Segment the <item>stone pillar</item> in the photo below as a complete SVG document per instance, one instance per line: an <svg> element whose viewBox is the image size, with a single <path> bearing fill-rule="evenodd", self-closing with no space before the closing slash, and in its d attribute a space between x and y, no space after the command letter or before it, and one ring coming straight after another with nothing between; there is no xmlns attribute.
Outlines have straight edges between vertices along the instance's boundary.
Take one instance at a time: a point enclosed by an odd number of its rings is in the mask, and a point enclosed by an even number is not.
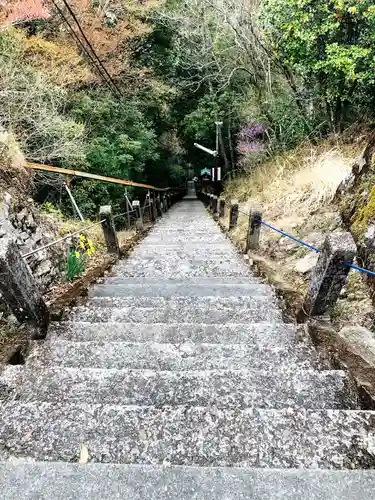
<svg viewBox="0 0 375 500"><path fill-rule="evenodd" d="M239 204L237 200L231 200L230 210L229 219L229 230L231 230L235 228L237 224L239 211Z"/></svg>
<svg viewBox="0 0 375 500"><path fill-rule="evenodd" d="M247 235L246 245L245 252L246 254L250 249L255 250L259 248L259 242L261 226L262 215L262 211L259 209L254 209L250 211L249 220L249 225Z"/></svg>
<svg viewBox="0 0 375 500"><path fill-rule="evenodd" d="M105 219L102 223L102 227L107 248L108 252L114 254L118 256L120 255L120 250L116 231L112 213L112 209L110 205L100 207L100 220Z"/></svg>
<svg viewBox="0 0 375 500"><path fill-rule="evenodd" d="M151 222L154 222L156 218L155 216L155 212L154 201L150 196L149 201L149 208L148 206L149 213L149 217Z"/></svg>
<svg viewBox="0 0 375 500"><path fill-rule="evenodd" d="M341 290L345 284L350 269L345 263L352 264L356 253L356 245L350 233L332 233L327 236L325 241L315 269L309 283L309 287L303 308L303 314L306 316L313 316L322 315L336 303L339 297ZM301 312L298 319L302 319Z"/></svg>
<svg viewBox="0 0 375 500"><path fill-rule="evenodd" d="M219 198L219 217L224 218L225 216L225 199L223 198Z"/></svg>
<svg viewBox="0 0 375 500"><path fill-rule="evenodd" d="M162 201L163 211L166 212L167 212L168 208L167 203L167 197L166 193L163 193L162 197Z"/></svg>
<svg viewBox="0 0 375 500"><path fill-rule="evenodd" d="M156 196L155 191L152 192L152 196L153 204L152 202L153 214L153 221L156 221L158 215L157 212Z"/></svg>
<svg viewBox="0 0 375 500"><path fill-rule="evenodd" d="M37 284L34 279L15 242L6 237L0 238L0 288L3 298L10 308L19 322L29 322L33 327L33 339L40 339L46 336L49 320L49 311Z"/></svg>
<svg viewBox="0 0 375 500"><path fill-rule="evenodd" d="M218 197L215 195L213 195L212 200L212 209L213 213L216 213L218 210Z"/></svg>
<svg viewBox="0 0 375 500"><path fill-rule="evenodd" d="M160 197L160 195L157 195L156 200L156 207L157 215L158 217L162 217L162 207Z"/></svg>
<svg viewBox="0 0 375 500"><path fill-rule="evenodd" d="M136 229L138 230L142 230L144 226L143 225L142 209L141 208L140 202L139 200L135 200L132 202L132 206L135 211L136 215Z"/></svg>

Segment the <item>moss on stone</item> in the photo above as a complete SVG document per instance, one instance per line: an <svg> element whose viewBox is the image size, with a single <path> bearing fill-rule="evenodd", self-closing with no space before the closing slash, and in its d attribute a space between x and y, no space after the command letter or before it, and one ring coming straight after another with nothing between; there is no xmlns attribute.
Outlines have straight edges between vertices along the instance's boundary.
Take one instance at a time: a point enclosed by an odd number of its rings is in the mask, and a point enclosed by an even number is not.
<svg viewBox="0 0 375 500"><path fill-rule="evenodd" d="M351 230L357 239L362 239L370 223L375 221L375 186L372 186L370 194L367 203L358 210L354 215L352 219Z"/></svg>

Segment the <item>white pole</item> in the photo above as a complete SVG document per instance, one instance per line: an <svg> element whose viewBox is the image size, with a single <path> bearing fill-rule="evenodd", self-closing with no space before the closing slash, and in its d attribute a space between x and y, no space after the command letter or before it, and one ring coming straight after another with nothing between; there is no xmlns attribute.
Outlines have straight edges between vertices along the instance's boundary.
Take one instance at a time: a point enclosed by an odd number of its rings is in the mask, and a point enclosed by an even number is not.
<svg viewBox="0 0 375 500"><path fill-rule="evenodd" d="M211 150L197 143L194 143L194 146L213 156L217 156L218 152L216 151Z"/></svg>
<svg viewBox="0 0 375 500"><path fill-rule="evenodd" d="M70 189L67 184L68 183L64 183L65 188L76 211L81 221L84 221L84 218L73 196Z"/></svg>

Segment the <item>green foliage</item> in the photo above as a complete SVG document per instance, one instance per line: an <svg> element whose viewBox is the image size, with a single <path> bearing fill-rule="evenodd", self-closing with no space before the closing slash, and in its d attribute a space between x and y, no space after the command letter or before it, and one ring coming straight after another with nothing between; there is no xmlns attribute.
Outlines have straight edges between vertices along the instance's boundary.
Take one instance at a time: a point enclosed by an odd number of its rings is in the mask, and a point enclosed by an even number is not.
<svg viewBox="0 0 375 500"><path fill-rule="evenodd" d="M49 215L52 215L57 218L62 219L63 217L63 212L62 214L61 210L57 209L54 204L48 201L46 201L46 202L42 204L41 209L42 212Z"/></svg>
<svg viewBox="0 0 375 500"><path fill-rule="evenodd" d="M297 75L302 77L304 86L314 91L311 97L316 107L321 106L321 114L328 113L328 119L335 125L339 125L343 119L347 118L350 107L360 105L363 111L367 103L363 102L365 94L371 95L375 89L375 7L372 0L335 0L328 2L324 0L290 0L286 1L276 0L263 0L262 16L265 29L275 54L283 66L291 68Z"/></svg>
<svg viewBox="0 0 375 500"><path fill-rule="evenodd" d="M67 91L55 85L48 79L48 75L34 68L24 60L22 47L23 39L16 30L2 30L0 35L0 125L6 129L12 131L20 144L23 153L29 159L42 162L47 161L53 161L68 162L72 165L83 160L85 152L83 125L66 116L65 111L69 98Z"/></svg>
<svg viewBox="0 0 375 500"><path fill-rule="evenodd" d="M66 271L66 275L67 281L72 282L76 277L81 276L85 269L85 263L83 255L74 248L70 248L68 251L67 260Z"/></svg>
<svg viewBox="0 0 375 500"><path fill-rule="evenodd" d="M134 100L119 99L107 93L93 91L87 92L81 92L72 96L69 113L75 121L85 123L87 139L87 149L85 161L81 168L90 172L106 176L145 182L144 172L145 166L148 162L154 163L158 160L156 136L152 128L137 104ZM95 217L99 210L99 206L105 204L115 205L123 200L124 188L119 185L85 180L75 183L73 191L77 202L86 217Z"/></svg>

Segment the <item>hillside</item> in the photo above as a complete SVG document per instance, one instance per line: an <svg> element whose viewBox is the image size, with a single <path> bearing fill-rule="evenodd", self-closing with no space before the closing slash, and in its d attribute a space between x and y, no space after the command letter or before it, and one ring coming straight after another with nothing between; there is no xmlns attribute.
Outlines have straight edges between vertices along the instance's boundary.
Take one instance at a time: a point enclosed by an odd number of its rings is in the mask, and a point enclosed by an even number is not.
<svg viewBox="0 0 375 500"><path fill-rule="evenodd" d="M56 0L49 2L34 0L11 0L0 7L0 124L10 147L2 148L0 164L4 195L22 200L18 213L29 198L36 212L49 217L51 238L78 226L71 203L63 185L66 179L60 176L26 172L23 162L31 161L162 186L183 186L190 171L199 176L202 169L213 166L212 158L194 143L210 149L219 146L218 164L222 170L225 197L239 199L244 213L253 205L261 205L267 221L315 245L321 245L327 231L349 229L357 241L360 262L371 270L374 264L368 235L374 233L373 166L371 147L365 160L366 168L358 167L353 179L341 185L372 136L375 113L375 74L373 70L375 39L375 8L371 0L335 0L331 2L300 0L267 0L253 1L189 0L181 3L172 0L122 1ZM294 291L293 303L300 301L317 256L264 229L261 257L271 263L278 280ZM100 205L111 204L116 213L124 207L124 189L118 185L74 178L68 181L80 209L86 220L96 220ZM354 320L371 327L373 318L371 294L361 276L351 273L344 310L349 320L355 308L360 309ZM243 215L234 236L239 243L243 242L246 219ZM146 191L130 188L127 194L145 201ZM346 318L338 311L336 317L340 325ZM357 299L349 304L354 293ZM209 188L220 190L220 185Z"/></svg>
<svg viewBox="0 0 375 500"><path fill-rule="evenodd" d="M358 245L359 264L373 270L371 259L363 260L365 233L375 220L374 212L370 212L365 222L362 215L372 209L371 191L366 193L370 174L363 175L366 179L356 180L356 190L348 186L359 163L363 163L363 153L368 142L368 136L362 133L353 143L353 137L330 138L313 145L307 142L296 149L270 159L247 175L241 174L226 183L224 193L227 200L236 199L240 202L239 224L230 236L241 248L245 247L248 219L244 214L257 207L262 208L264 221L280 230L320 249L327 234L331 232L350 230ZM308 283L318 259L318 253L266 227L262 227L260 250L249 254L249 258L269 282L275 285L286 300L289 311L294 316L301 307L307 290ZM347 284L332 315L337 328L357 324L374 330L375 309L373 303L372 281L367 275L352 271ZM353 215L349 224L345 214L350 206ZM372 152L367 167L371 173L374 163ZM358 220L361 216L362 232L358 232ZM362 192L362 198L356 197L358 192Z"/></svg>

